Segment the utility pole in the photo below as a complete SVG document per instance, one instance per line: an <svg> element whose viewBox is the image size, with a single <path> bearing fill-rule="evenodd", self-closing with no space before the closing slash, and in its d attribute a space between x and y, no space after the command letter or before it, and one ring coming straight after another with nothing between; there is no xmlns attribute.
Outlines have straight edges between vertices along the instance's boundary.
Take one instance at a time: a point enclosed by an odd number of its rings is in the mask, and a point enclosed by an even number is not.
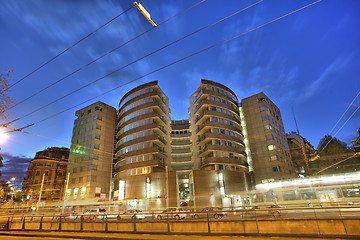
<svg viewBox="0 0 360 240"><path fill-rule="evenodd" d="M65 185L64 200L65 201L66 200L66 196L69 182L70 172L69 173L68 171Z"/></svg>
<svg viewBox="0 0 360 240"><path fill-rule="evenodd" d="M45 177L45 173L44 171L43 176L40 190L39 197L37 204L37 208L36 210L38 213L39 204L41 200L42 195L43 185Z"/></svg>
<svg viewBox="0 0 360 240"><path fill-rule="evenodd" d="M309 176L311 176L311 173L308 162L306 155L305 150L303 143L302 138L299 132L298 126L296 120L296 119L294 114L294 118L297 130L298 136L299 136L299 140L301 147L304 158L308 172Z"/></svg>

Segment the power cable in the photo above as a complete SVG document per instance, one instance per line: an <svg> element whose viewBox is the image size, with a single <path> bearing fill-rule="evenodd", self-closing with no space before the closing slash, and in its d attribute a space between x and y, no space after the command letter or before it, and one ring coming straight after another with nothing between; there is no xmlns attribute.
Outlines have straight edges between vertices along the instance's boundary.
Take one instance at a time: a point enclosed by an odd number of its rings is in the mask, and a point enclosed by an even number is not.
<svg viewBox="0 0 360 240"><path fill-rule="evenodd" d="M328 142L323 148L317 155L319 156L322 151L323 153L323 151L330 143L339 132L352 117L357 111L360 107L360 104L349 117L345 122L340 128Z"/></svg>
<svg viewBox="0 0 360 240"><path fill-rule="evenodd" d="M205 48L173 62L157 69L139 77L112 89L105 92L89 99L73 106L62 111L45 118L32 124L26 126L21 129L24 129L29 127L40 123L65 112L81 105L99 97L111 92L119 88L129 84L152 74L168 67L185 60L217 46L237 38L248 33L265 26L269 24L279 20L292 14L302 10L317 3L321 1L322 0L318 0L311 3L290 12L272 20L246 31L225 40Z"/></svg>
<svg viewBox="0 0 360 240"><path fill-rule="evenodd" d="M69 77L82 70L101 59L117 50L122 47L142 36L154 29L155 28L150 28L152 29L147 30L144 32L129 40L115 48L101 56L88 63L69 74L49 85L30 96L10 107L7 109L10 109L17 106L35 96L53 86ZM201 1L195 4L179 13L168 19L164 21L157 26L158 27L178 16L196 6L205 1L206 0L201 0ZM38 109L39 110L43 108Z"/></svg>
<svg viewBox="0 0 360 240"><path fill-rule="evenodd" d="M24 118L44 108L48 107L48 106L57 102L81 90L105 78L127 67L156 53L164 49L193 35L218 23L223 21L259 3L263 1L264 0L261 0L240 10L221 19L217 21L199 29L187 35L168 44L144 56L135 60L134 61L115 70L110 73L103 76L67 94L43 106L17 119L17 120L20 119ZM159 24L158 26L159 26L169 20L166 20L166 21Z"/></svg>
<svg viewBox="0 0 360 240"><path fill-rule="evenodd" d="M95 33L99 30L107 25L122 15L127 12L135 6L133 4L131 7L119 14L110 20L81 39L72 45L61 52L57 55L41 65L37 68L8 87L2 91L1 90L0 94L8 90L22 81L45 66L63 54L80 43L81 42ZM142 2L143 0L139 1Z"/></svg>

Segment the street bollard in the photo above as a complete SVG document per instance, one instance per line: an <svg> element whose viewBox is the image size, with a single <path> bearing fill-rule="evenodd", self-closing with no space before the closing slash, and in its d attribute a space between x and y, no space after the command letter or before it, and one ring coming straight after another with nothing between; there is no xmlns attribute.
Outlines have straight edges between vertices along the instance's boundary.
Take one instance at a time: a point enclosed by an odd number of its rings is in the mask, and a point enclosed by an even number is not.
<svg viewBox="0 0 360 240"><path fill-rule="evenodd" d="M207 211L207 218L208 230L209 234L211 231L209 218L209 214Z"/></svg>
<svg viewBox="0 0 360 240"><path fill-rule="evenodd" d="M134 225L134 232L136 232L136 214L133 215Z"/></svg>
<svg viewBox="0 0 360 240"><path fill-rule="evenodd" d="M106 214L105 217L105 232L108 232L108 219Z"/></svg>
<svg viewBox="0 0 360 240"><path fill-rule="evenodd" d="M25 230L25 217L23 217L22 230Z"/></svg>
<svg viewBox="0 0 360 240"><path fill-rule="evenodd" d="M254 209L256 221L257 230L257 234L260 234L258 221L256 209Z"/></svg>
<svg viewBox="0 0 360 240"><path fill-rule="evenodd" d="M83 215L81 215L81 222L80 227L80 231L83 231Z"/></svg>
<svg viewBox="0 0 360 240"><path fill-rule="evenodd" d="M10 217L8 217L8 220L6 226L6 230L9 230L10 228Z"/></svg>
<svg viewBox="0 0 360 240"><path fill-rule="evenodd" d="M169 218L169 214L167 214L167 231L170 232Z"/></svg>
<svg viewBox="0 0 360 240"><path fill-rule="evenodd" d="M62 216L60 214L59 219L59 225L58 230L61 230L61 220Z"/></svg>
<svg viewBox="0 0 360 240"><path fill-rule="evenodd" d="M41 216L40 221L39 230L42 230L43 216Z"/></svg>

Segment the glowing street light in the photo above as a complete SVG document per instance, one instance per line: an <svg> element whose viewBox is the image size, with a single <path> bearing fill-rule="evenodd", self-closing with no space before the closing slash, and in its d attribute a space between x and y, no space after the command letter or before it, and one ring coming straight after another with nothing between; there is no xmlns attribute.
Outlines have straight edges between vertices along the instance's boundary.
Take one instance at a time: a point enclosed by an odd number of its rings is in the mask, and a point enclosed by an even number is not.
<svg viewBox="0 0 360 240"><path fill-rule="evenodd" d="M5 142L8 137L8 134L3 132L4 131L0 131L0 143Z"/></svg>
<svg viewBox="0 0 360 240"><path fill-rule="evenodd" d="M16 177L12 177L11 180L11 181L15 181L16 179Z"/></svg>
<svg viewBox="0 0 360 240"><path fill-rule="evenodd" d="M151 18L151 16L143 6L139 3L138 4L135 0L134 4L139 10L148 20L155 28L157 26L153 21Z"/></svg>

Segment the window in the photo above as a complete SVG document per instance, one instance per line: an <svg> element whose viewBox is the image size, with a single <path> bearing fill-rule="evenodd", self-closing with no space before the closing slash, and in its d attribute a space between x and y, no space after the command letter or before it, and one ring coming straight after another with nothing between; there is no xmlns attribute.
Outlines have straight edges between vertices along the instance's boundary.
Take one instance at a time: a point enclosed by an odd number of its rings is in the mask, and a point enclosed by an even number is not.
<svg viewBox="0 0 360 240"><path fill-rule="evenodd" d="M271 125L269 124L265 125L264 128L265 130L269 130L273 129Z"/></svg>
<svg viewBox="0 0 360 240"><path fill-rule="evenodd" d="M76 183L76 179L74 178L72 178L71 181L72 184L75 184Z"/></svg>
<svg viewBox="0 0 360 240"><path fill-rule="evenodd" d="M273 161L277 161L277 156L275 155L271 156L270 155L270 160Z"/></svg>
<svg viewBox="0 0 360 240"><path fill-rule="evenodd" d="M102 111L102 108L98 106L96 108L95 106L95 111Z"/></svg>
<svg viewBox="0 0 360 240"><path fill-rule="evenodd" d="M265 98L263 97L261 98L259 98L258 101L261 102L265 102Z"/></svg>
<svg viewBox="0 0 360 240"><path fill-rule="evenodd" d="M84 124L84 122L82 121L80 121L80 126Z"/></svg>
<svg viewBox="0 0 360 240"><path fill-rule="evenodd" d="M90 122L90 118L87 118L86 121L86 123L89 123Z"/></svg>
<svg viewBox="0 0 360 240"><path fill-rule="evenodd" d="M79 177L79 183L82 183L83 181L83 177Z"/></svg>
<svg viewBox="0 0 360 240"><path fill-rule="evenodd" d="M89 109L88 112L89 115L91 113L91 109Z"/></svg>
<svg viewBox="0 0 360 240"><path fill-rule="evenodd" d="M272 166L272 171L275 172L279 172L280 170L280 166L274 166L273 168Z"/></svg>
<svg viewBox="0 0 360 240"><path fill-rule="evenodd" d="M89 127L86 127L85 130L85 132L88 132L89 131Z"/></svg>
<svg viewBox="0 0 360 240"><path fill-rule="evenodd" d="M93 159L94 157L93 153L92 155L91 153L89 156L89 159Z"/></svg>
<svg viewBox="0 0 360 240"><path fill-rule="evenodd" d="M266 135L266 140L274 140L274 136L272 134L270 135Z"/></svg>
<svg viewBox="0 0 360 240"><path fill-rule="evenodd" d="M82 133L82 129L79 129L78 132L78 134L81 134Z"/></svg>
<svg viewBox="0 0 360 240"><path fill-rule="evenodd" d="M85 136L84 139L84 141L87 141L88 140L88 136Z"/></svg>
<svg viewBox="0 0 360 240"><path fill-rule="evenodd" d="M271 118L267 115L263 116L262 115L262 120L269 120Z"/></svg>
<svg viewBox="0 0 360 240"><path fill-rule="evenodd" d="M272 144L273 145L268 145L268 149L269 151L274 150L276 150L276 146Z"/></svg>
<svg viewBox="0 0 360 240"><path fill-rule="evenodd" d="M267 106L264 106L260 107L260 109L261 113L263 111L267 111L268 109L268 107Z"/></svg>
<svg viewBox="0 0 360 240"><path fill-rule="evenodd" d="M91 175L87 176L87 182L90 182L91 180Z"/></svg>
<svg viewBox="0 0 360 240"><path fill-rule="evenodd" d="M84 172L85 167L83 166L80 167L80 172Z"/></svg>
<svg viewBox="0 0 360 240"><path fill-rule="evenodd" d="M94 149L95 148L95 144L91 144L90 147L90 149Z"/></svg>
<svg viewBox="0 0 360 240"><path fill-rule="evenodd" d="M36 171L36 175L35 173L36 176L40 175L40 171Z"/></svg>
<svg viewBox="0 0 360 240"><path fill-rule="evenodd" d="M48 176L49 175L49 171L45 171L45 176Z"/></svg>
<svg viewBox="0 0 360 240"><path fill-rule="evenodd" d="M81 139L77 139L77 143L80 144L81 143Z"/></svg>
<svg viewBox="0 0 360 240"><path fill-rule="evenodd" d="M77 173L77 168L73 168L73 173Z"/></svg>

